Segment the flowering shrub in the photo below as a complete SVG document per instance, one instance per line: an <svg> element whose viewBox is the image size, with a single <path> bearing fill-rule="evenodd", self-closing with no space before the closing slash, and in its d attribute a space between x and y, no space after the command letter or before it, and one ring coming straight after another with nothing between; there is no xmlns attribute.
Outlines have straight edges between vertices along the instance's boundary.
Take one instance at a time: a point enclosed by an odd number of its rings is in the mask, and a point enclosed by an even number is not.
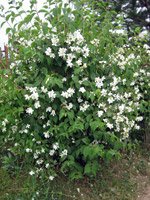
<svg viewBox="0 0 150 200"><path fill-rule="evenodd" d="M15 120L15 124L8 120L6 115L1 123L2 131L6 133L5 141L13 141L13 146L9 149L16 155L21 155L26 157L27 162L32 163L34 168L29 171L30 175L42 176L45 172L51 181L56 175L56 168L59 167L63 173L68 172L73 179L80 178L84 175L95 175L99 169L99 159L109 160L114 157L119 158L119 151L129 139L130 135L134 129L140 130L139 122L143 120L142 113L146 107L145 95L147 95L148 78L149 74L147 71L150 49L149 45L143 45L144 39L140 39L139 36L130 38L130 44L126 33L119 31L111 21L114 14L109 11L100 16L87 5L83 6L77 2L71 3L66 2L64 3L58 2L54 4L48 1L38 10L32 0L30 7L24 18L24 12L21 8L22 4L20 0L12 9L19 9L17 14L12 14L13 11L8 12L6 18L14 21L19 15L23 15L24 19L20 22L16 23L13 28L7 29L11 35L10 44L13 50L12 54L13 60L11 66L12 73L15 82L21 90L23 109L21 116Z"/></svg>

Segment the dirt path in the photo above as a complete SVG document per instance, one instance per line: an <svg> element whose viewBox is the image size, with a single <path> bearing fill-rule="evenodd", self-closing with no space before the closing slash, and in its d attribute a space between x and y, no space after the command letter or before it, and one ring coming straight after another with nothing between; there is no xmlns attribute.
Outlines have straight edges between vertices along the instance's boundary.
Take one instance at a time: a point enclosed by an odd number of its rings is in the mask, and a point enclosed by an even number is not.
<svg viewBox="0 0 150 200"><path fill-rule="evenodd" d="M143 195L139 196L140 197L136 200L150 200L150 186L148 187L147 188L143 193Z"/></svg>

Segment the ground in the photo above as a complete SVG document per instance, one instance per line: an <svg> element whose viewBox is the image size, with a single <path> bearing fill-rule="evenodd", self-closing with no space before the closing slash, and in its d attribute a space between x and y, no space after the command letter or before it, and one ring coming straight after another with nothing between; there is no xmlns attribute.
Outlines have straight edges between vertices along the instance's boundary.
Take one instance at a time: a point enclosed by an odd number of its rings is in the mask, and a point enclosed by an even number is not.
<svg viewBox="0 0 150 200"><path fill-rule="evenodd" d="M150 186L146 187L146 188L142 194L138 196L137 200L150 200Z"/></svg>

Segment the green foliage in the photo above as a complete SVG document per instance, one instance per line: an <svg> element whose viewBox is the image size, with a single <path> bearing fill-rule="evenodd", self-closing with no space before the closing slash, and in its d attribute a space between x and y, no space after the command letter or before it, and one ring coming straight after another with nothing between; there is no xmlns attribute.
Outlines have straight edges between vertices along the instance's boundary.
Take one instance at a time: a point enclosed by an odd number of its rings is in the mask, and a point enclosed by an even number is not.
<svg viewBox="0 0 150 200"><path fill-rule="evenodd" d="M148 65L150 49L149 46L143 46L143 40L139 37L135 37L128 39L126 31L122 30L111 21L114 19L114 13L104 9L103 4L101 15L93 11L93 7L84 1L64 4L59 1L54 7L53 2L47 1L42 8L37 9L36 2L32 1L29 8L26 12L25 16L20 2L20 12L14 12L13 10L18 9L18 3L12 6L5 16L14 23L12 28L8 29L10 37L11 58L12 62L10 67L12 72L2 91L2 119L0 126L4 141L8 144L8 150L18 158L24 158L26 162L32 165L29 174L41 177L45 176L52 180L57 174L57 169L59 169L64 173L69 173L70 179L76 179L83 178L84 175L95 176L99 170L101 161L109 162L113 158L119 159L120 155L119 151L124 148L125 144L129 141L132 131L140 128L139 124L143 119L142 113L149 108L145 107L147 101L145 97L148 92ZM16 23L15 19L19 16L23 17L22 21ZM122 24L124 19L115 19L121 21ZM5 82L3 77L1 83ZM146 67L142 68L145 63Z"/></svg>

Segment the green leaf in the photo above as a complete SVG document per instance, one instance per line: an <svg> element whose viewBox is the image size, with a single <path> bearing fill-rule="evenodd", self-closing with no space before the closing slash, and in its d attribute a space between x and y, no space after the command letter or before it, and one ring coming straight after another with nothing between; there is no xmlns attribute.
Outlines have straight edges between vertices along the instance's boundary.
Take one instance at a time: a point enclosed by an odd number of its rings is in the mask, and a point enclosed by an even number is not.
<svg viewBox="0 0 150 200"><path fill-rule="evenodd" d="M7 28L6 30L6 34L8 34L11 30L11 28Z"/></svg>
<svg viewBox="0 0 150 200"><path fill-rule="evenodd" d="M72 125L69 130L69 131L75 133L73 132L82 131L84 130L84 126L83 122L82 122L77 119Z"/></svg>
<svg viewBox="0 0 150 200"><path fill-rule="evenodd" d="M72 111L68 111L67 113L69 120L73 120L75 116L74 113L73 109Z"/></svg>
<svg viewBox="0 0 150 200"><path fill-rule="evenodd" d="M104 149L103 145L98 145L92 144L94 145L85 146L83 150L83 155L85 159L93 160L94 159L99 157L103 157L104 155L104 150L102 149Z"/></svg>
<svg viewBox="0 0 150 200"><path fill-rule="evenodd" d="M87 175L92 175L96 176L97 172L99 168L99 164L97 160L92 161L88 162L87 163L84 168L84 173Z"/></svg>
<svg viewBox="0 0 150 200"><path fill-rule="evenodd" d="M103 131L104 126L104 122L103 122L99 119L98 118L94 121L91 121L90 124L90 126L93 133L96 129L102 129Z"/></svg>
<svg viewBox="0 0 150 200"><path fill-rule="evenodd" d="M69 178L72 180L78 180L83 178L83 176L82 172L78 171L72 171L71 173L70 171Z"/></svg>
<svg viewBox="0 0 150 200"><path fill-rule="evenodd" d="M60 120L65 117L67 116L67 114L65 110L66 109L61 109L59 114L59 118Z"/></svg>
<svg viewBox="0 0 150 200"><path fill-rule="evenodd" d="M117 151L113 149L111 149L107 151L105 156L107 161L109 161L114 157L119 158L120 157L120 153Z"/></svg>
<svg viewBox="0 0 150 200"><path fill-rule="evenodd" d="M29 24L27 23L31 22L32 19L35 15L35 13L31 13L33 14L28 14L24 19L24 23Z"/></svg>
<svg viewBox="0 0 150 200"><path fill-rule="evenodd" d="M83 143L87 145L90 144L90 139L87 137L82 139Z"/></svg>

